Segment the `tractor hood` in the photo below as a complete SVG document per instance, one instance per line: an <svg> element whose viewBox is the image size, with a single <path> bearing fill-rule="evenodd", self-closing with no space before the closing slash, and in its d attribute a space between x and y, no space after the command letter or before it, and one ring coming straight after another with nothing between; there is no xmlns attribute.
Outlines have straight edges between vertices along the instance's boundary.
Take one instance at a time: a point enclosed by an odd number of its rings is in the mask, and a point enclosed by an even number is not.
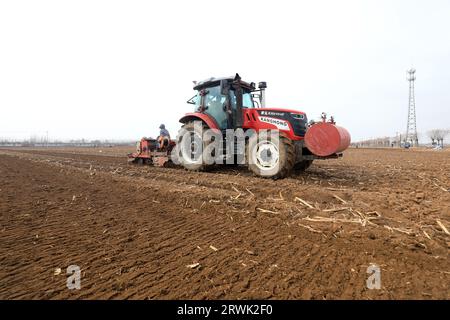
<svg viewBox="0 0 450 320"><path fill-rule="evenodd" d="M306 116L306 115L304 112L292 109L282 108L258 108L257 110L265 111L275 113L287 113L302 114Z"/></svg>
<svg viewBox="0 0 450 320"><path fill-rule="evenodd" d="M271 123L272 119L278 119L283 120L289 122L293 129L295 136L303 137L306 133L307 127L307 117L305 113L297 110L277 108L258 108L255 109L258 113L261 121L267 122Z"/></svg>

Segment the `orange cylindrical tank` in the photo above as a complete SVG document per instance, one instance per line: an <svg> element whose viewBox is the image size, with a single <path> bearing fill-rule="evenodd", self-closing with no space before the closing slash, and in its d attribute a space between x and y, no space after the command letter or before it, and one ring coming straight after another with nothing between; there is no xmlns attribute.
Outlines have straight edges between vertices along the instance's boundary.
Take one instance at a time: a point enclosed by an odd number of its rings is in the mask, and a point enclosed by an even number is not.
<svg viewBox="0 0 450 320"><path fill-rule="evenodd" d="M344 128L335 125L335 124L327 122L321 122L313 125L308 129L304 138L306 147L315 155L326 157L336 153L342 152L349 147L351 139L349 132Z"/></svg>

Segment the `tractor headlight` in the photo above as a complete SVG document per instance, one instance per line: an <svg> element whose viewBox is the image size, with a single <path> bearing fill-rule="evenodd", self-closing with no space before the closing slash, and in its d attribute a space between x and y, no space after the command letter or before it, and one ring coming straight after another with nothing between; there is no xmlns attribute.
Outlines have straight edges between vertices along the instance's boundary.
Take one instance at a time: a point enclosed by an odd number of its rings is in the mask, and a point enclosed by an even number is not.
<svg viewBox="0 0 450 320"><path fill-rule="evenodd" d="M304 115L303 114L291 113L292 117L295 119L302 120L304 119Z"/></svg>

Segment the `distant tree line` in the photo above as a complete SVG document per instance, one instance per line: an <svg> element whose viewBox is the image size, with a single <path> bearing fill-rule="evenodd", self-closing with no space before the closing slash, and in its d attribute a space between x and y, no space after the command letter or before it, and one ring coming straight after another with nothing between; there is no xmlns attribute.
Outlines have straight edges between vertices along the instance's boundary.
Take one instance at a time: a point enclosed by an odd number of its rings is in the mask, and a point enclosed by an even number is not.
<svg viewBox="0 0 450 320"><path fill-rule="evenodd" d="M23 147L36 147L75 146L98 147L112 146L129 145L134 145L136 141L125 141L103 140L96 139L94 140L83 139L59 140L49 140L45 137L40 137L32 136L28 139L18 139L4 138L0 137L0 146Z"/></svg>
<svg viewBox="0 0 450 320"><path fill-rule="evenodd" d="M397 145L397 141L390 137L380 137L382 138L377 138L369 139L353 143L354 147L381 147L379 148L388 147L392 147L394 142L394 145Z"/></svg>
<svg viewBox="0 0 450 320"><path fill-rule="evenodd" d="M428 137L431 139L433 147L434 146L439 146L443 148L444 146L444 138L450 135L450 130L440 129L434 129L429 131L428 132Z"/></svg>
<svg viewBox="0 0 450 320"><path fill-rule="evenodd" d="M365 147L374 148L381 147L379 148L390 147L399 147L404 145L404 140L405 134L398 134L394 137L382 137L369 139L356 142L352 143L352 146L357 147ZM435 147L439 147L444 148L444 139L448 136L450 136L450 129L434 129L427 132L427 136L431 139L431 145Z"/></svg>

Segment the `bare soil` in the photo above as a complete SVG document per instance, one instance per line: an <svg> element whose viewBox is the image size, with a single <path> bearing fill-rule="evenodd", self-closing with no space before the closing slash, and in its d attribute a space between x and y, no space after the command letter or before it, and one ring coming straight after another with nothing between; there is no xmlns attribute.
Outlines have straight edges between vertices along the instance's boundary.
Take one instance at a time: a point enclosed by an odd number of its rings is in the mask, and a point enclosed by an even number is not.
<svg viewBox="0 0 450 320"><path fill-rule="evenodd" d="M162 168L128 165L125 158L128 148L82 149L17 149L0 149L0 299L340 299L449 299L450 197L450 151L382 149L351 149L339 160L316 161L307 171L276 181L255 177L245 168L218 168L210 172L189 172L179 168ZM69 290L66 286L66 267L77 264L81 269L81 290ZM381 289L367 289L367 267L376 263L381 269Z"/></svg>

